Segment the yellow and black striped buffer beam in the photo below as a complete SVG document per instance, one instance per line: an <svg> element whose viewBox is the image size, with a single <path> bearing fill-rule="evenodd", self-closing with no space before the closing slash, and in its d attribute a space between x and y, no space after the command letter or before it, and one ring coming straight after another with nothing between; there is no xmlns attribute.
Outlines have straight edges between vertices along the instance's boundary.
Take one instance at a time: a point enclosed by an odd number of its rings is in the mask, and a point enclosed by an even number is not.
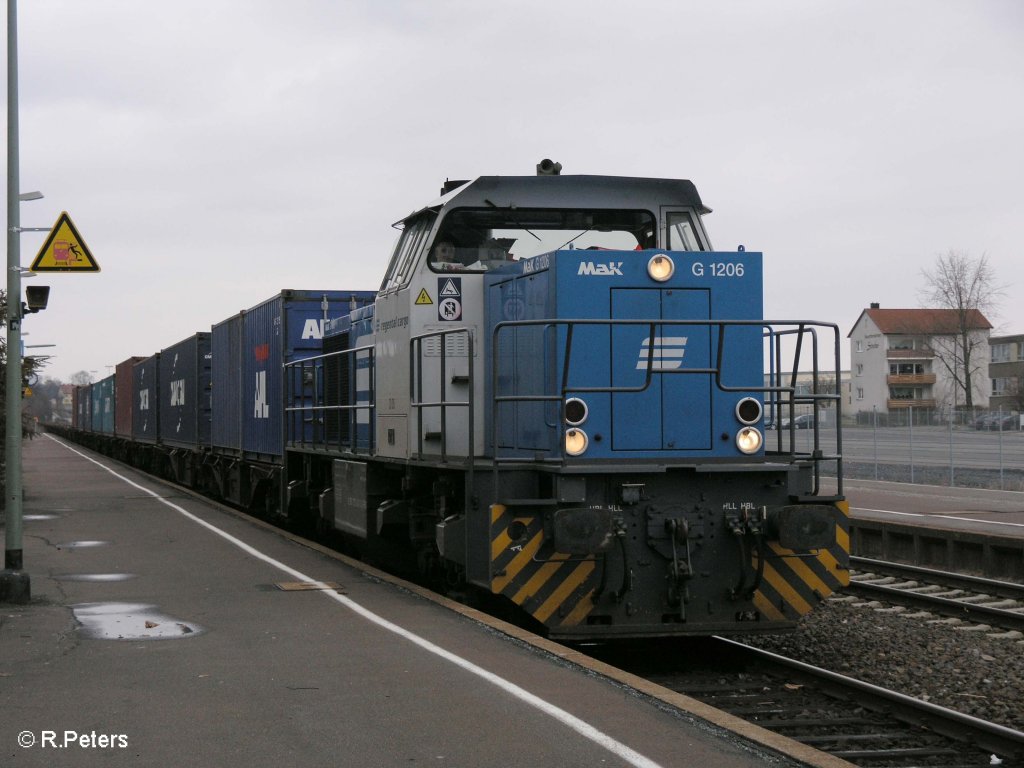
<svg viewBox="0 0 1024 768"><path fill-rule="evenodd" d="M544 540L543 523L539 516L515 514L502 505L492 505L491 510L491 591L507 597L539 621L551 626L574 626L583 622L593 608L592 598L597 585L597 560L593 557L583 558L562 553L553 553L543 548Z"/></svg>
<svg viewBox="0 0 1024 768"><path fill-rule="evenodd" d="M769 551L761 554L765 557L762 580L753 600L754 606L767 621L793 621L808 613L832 593L849 584L849 562L850 546L848 501L835 503L837 510L834 542L828 547L809 553L784 549L775 542L769 543ZM755 554L751 566L756 569L759 565Z"/></svg>

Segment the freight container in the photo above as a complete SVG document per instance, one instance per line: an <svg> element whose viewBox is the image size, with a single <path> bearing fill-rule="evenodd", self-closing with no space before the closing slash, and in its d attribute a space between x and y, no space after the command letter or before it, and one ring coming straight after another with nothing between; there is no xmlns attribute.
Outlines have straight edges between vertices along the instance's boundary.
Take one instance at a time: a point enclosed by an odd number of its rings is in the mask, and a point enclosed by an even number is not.
<svg viewBox="0 0 1024 768"><path fill-rule="evenodd" d="M373 302L375 295L374 291L304 291L286 290L245 312L242 322L241 367L242 446L244 454L253 459L271 461L283 454L285 440L282 407L284 403L284 364L320 354L325 321L349 314L352 310ZM311 399L313 382L309 382Z"/></svg>
<svg viewBox="0 0 1024 768"><path fill-rule="evenodd" d="M160 441L162 445L187 447L195 449L209 446L211 425L211 365L212 357L209 332L201 332L161 351L159 365L159 411Z"/></svg>
<svg viewBox="0 0 1024 768"><path fill-rule="evenodd" d="M91 431L98 434L112 435L114 431L115 401L115 376L111 375L92 385L91 414Z"/></svg>
<svg viewBox="0 0 1024 768"><path fill-rule="evenodd" d="M159 363L160 357L159 353L134 364L132 375L132 400L138 405L132 409L132 437L136 442L155 443L159 440Z"/></svg>
<svg viewBox="0 0 1024 768"><path fill-rule="evenodd" d="M114 433L121 437L130 438L132 434L133 422L132 415L135 399L132 395L132 387L133 369L136 364L146 358L134 356L118 364L115 369L115 408Z"/></svg>
<svg viewBox="0 0 1024 768"><path fill-rule="evenodd" d="M76 429L88 432L91 431L91 392L92 384L75 387L75 400L73 420L73 424Z"/></svg>
<svg viewBox="0 0 1024 768"><path fill-rule="evenodd" d="M239 394L241 390L242 330L244 311L212 326L211 343L213 357L212 420L211 443L216 452L238 454L241 450L241 425L243 401Z"/></svg>

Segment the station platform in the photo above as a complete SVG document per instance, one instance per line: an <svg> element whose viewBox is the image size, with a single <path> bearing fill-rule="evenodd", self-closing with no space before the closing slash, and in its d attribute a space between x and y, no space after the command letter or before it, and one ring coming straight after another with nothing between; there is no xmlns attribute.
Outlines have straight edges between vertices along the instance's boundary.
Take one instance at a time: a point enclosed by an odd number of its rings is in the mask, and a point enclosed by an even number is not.
<svg viewBox="0 0 1024 768"><path fill-rule="evenodd" d="M45 434L24 445L24 560L33 593L29 605L0 605L0 764L14 766L169 765L264 766L635 766L848 766L843 762L751 725L368 568L356 562Z"/></svg>

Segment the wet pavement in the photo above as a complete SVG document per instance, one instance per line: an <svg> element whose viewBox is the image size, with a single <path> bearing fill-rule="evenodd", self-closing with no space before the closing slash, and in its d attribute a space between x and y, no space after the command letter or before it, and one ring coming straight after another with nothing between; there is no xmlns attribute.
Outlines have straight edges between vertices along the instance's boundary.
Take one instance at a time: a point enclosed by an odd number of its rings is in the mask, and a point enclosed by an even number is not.
<svg viewBox="0 0 1024 768"><path fill-rule="evenodd" d="M557 656L559 646L541 643L542 649L510 637L498 622L493 627L333 555L295 542L282 533L45 435L25 446L25 569L31 575L32 603L0 607L0 766L178 765L229 766L534 766L750 766L800 765Z"/></svg>

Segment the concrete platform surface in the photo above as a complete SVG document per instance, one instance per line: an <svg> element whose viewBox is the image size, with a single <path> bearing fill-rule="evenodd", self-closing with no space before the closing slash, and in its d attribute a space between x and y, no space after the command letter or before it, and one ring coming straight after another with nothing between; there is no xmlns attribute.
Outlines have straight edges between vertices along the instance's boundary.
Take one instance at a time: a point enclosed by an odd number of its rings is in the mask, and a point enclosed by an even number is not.
<svg viewBox="0 0 1024 768"><path fill-rule="evenodd" d="M31 576L32 602L25 606L0 604L0 766L176 765L273 767L290 766L702 766L803 765L576 663L573 654L551 643L531 644L408 589L330 553L302 545L278 531L43 434L25 446L25 569ZM336 589L282 589L311 580Z"/></svg>

